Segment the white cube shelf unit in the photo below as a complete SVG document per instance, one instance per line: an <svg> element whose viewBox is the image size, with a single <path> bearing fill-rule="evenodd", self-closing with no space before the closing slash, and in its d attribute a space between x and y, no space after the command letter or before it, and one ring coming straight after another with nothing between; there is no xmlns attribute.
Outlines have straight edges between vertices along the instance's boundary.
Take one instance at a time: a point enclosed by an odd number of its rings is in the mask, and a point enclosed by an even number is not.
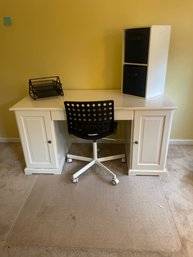
<svg viewBox="0 0 193 257"><path fill-rule="evenodd" d="M123 93L137 96L146 98L146 99L163 94L164 94L167 65L170 38L171 26L169 25L152 25L152 26L140 28L132 28L124 29L123 38L123 53L122 76L122 91Z"/></svg>

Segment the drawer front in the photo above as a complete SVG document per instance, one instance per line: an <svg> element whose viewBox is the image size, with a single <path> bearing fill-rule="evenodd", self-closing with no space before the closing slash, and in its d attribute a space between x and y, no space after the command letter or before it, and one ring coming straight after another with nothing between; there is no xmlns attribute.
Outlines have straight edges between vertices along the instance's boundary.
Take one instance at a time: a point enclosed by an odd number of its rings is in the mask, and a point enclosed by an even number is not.
<svg viewBox="0 0 193 257"><path fill-rule="evenodd" d="M115 120L133 120L134 118L134 111L130 110L119 109L115 109L115 111L114 116Z"/></svg>
<svg viewBox="0 0 193 257"><path fill-rule="evenodd" d="M135 113L131 110L127 111L129 110L116 109L118 110L115 110L115 120L133 120L134 114ZM66 115L64 110L52 110L51 113L51 119L54 120L66 120Z"/></svg>
<svg viewBox="0 0 193 257"><path fill-rule="evenodd" d="M52 110L51 113L51 119L54 120L66 120L66 115L64 110Z"/></svg>

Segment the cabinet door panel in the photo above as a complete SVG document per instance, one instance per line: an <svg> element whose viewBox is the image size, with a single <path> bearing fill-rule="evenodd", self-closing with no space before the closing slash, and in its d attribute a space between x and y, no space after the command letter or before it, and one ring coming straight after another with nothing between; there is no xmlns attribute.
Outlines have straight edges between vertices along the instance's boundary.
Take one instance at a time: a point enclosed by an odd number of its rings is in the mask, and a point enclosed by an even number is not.
<svg viewBox="0 0 193 257"><path fill-rule="evenodd" d="M165 120L164 116L156 117L154 117L142 116L140 120L140 127L141 125L139 139L140 143L139 162L140 163L147 164L151 163L152 164L159 164L160 162L160 151L161 145L164 126L164 120ZM154 133L152 136L152 132Z"/></svg>
<svg viewBox="0 0 193 257"><path fill-rule="evenodd" d="M168 143L170 131L171 123L171 113L166 111L135 111L134 134L133 155L132 164L132 168L135 169L156 170L160 170L165 168L165 164L167 153Z"/></svg>
<svg viewBox="0 0 193 257"><path fill-rule="evenodd" d="M50 129L50 118L48 112L28 112L22 111L17 113L17 120L23 147L24 149L24 153L27 164L28 167L45 168L50 168L55 167L55 160L52 142L52 137Z"/></svg>

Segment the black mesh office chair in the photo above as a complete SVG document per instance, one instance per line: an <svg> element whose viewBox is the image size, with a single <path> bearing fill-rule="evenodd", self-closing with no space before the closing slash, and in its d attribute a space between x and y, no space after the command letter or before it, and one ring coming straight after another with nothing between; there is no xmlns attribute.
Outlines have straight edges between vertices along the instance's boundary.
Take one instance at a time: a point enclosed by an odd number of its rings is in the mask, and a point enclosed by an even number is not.
<svg viewBox="0 0 193 257"><path fill-rule="evenodd" d="M100 162L112 160L119 159L125 160L125 154L121 154L107 157L98 158L97 153L97 140L105 137L113 133L115 128L114 115L114 104L113 100L106 100L104 101L80 102L66 101L64 102L67 118L68 129L69 133L81 138L93 141L93 158L68 154L67 155L67 161L70 162L74 159L84 161L88 161L89 163L79 170L73 175L73 181L74 183L78 182L78 177L92 166L96 164L111 174L113 178L112 180L113 186L119 183L117 176L109 169Z"/></svg>

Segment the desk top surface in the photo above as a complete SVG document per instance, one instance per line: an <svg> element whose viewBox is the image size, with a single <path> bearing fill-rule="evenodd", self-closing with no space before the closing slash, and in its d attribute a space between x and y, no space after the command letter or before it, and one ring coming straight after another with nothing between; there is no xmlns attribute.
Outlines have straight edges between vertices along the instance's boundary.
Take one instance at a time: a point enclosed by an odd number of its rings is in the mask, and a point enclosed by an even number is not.
<svg viewBox="0 0 193 257"><path fill-rule="evenodd" d="M167 109L172 110L176 109L176 105L167 97L162 95L154 97L150 99L146 99L139 97L134 96L120 93L120 90L64 90L64 96L60 96L44 98L34 100L29 96L25 97L10 108L11 111L24 110L64 110L64 101L68 100L69 101L93 101L110 99L114 100L115 109L137 110L156 109Z"/></svg>

